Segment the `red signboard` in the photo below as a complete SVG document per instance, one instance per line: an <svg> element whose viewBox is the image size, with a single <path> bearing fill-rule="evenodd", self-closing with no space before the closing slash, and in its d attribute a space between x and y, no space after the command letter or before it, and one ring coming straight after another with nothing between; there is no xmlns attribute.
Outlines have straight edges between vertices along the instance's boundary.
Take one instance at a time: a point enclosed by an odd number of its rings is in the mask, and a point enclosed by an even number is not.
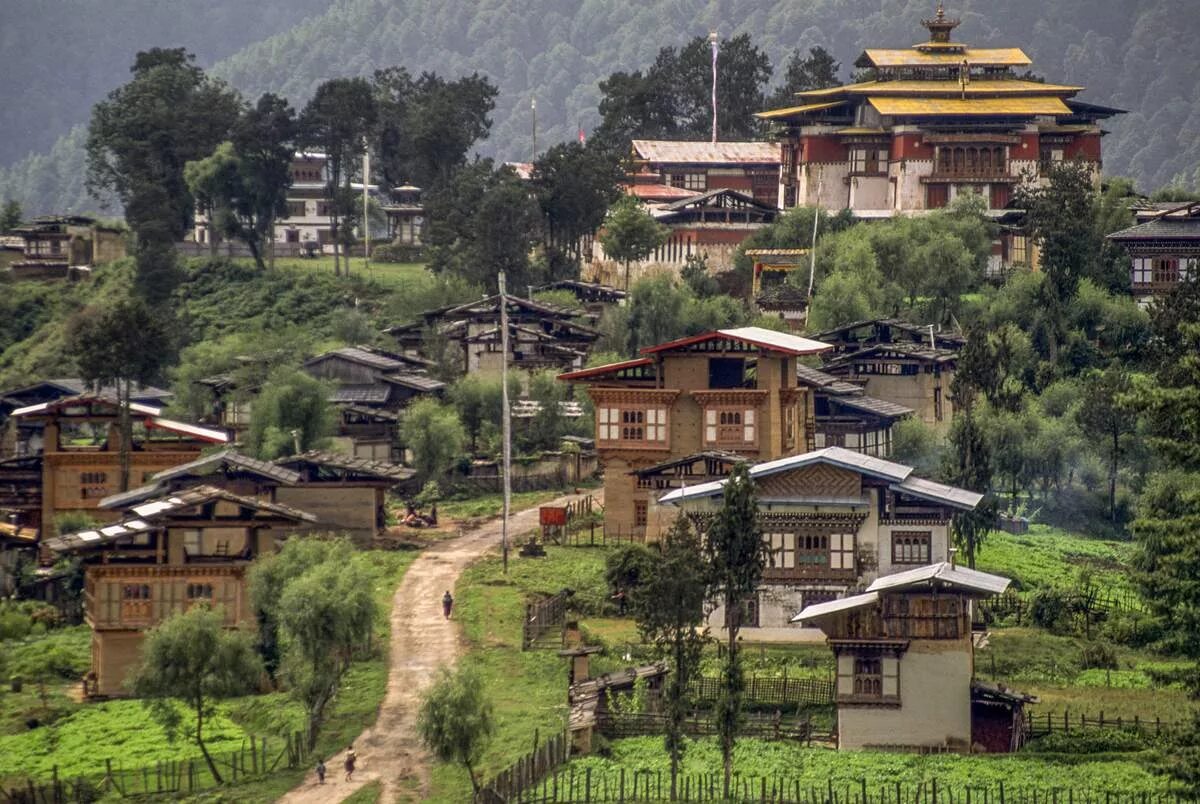
<svg viewBox="0 0 1200 804"><path fill-rule="evenodd" d="M539 508L541 526L565 526L567 523L567 507L543 506Z"/></svg>

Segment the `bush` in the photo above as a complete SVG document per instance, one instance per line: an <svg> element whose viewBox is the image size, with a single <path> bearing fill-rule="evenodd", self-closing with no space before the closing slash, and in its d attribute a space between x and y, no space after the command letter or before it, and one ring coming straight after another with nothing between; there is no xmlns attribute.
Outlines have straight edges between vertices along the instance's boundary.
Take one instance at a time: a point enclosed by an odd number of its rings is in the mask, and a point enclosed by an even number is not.
<svg viewBox="0 0 1200 804"><path fill-rule="evenodd" d="M1079 729L1052 733L1029 742L1028 751L1040 753L1088 754L1141 751L1149 747L1150 740L1138 731L1119 729Z"/></svg>
<svg viewBox="0 0 1200 804"><path fill-rule="evenodd" d="M605 579L609 589L615 592L622 591L627 595L640 584L641 580L653 565L655 558L650 549L640 544L629 544L614 551L606 558Z"/></svg>
<svg viewBox="0 0 1200 804"><path fill-rule="evenodd" d="M423 250L421 246L408 245L404 244L391 243L385 245L372 247L371 260L382 263L414 263L423 261Z"/></svg>
<svg viewBox="0 0 1200 804"><path fill-rule="evenodd" d="M1104 623L1101 633L1106 640L1116 643L1137 648L1153 644L1162 637L1162 626L1160 621L1148 613L1136 611L1117 611L1110 614Z"/></svg>
<svg viewBox="0 0 1200 804"><path fill-rule="evenodd" d="M1057 589L1048 588L1039 590L1033 598L1031 608L1031 618L1037 626L1053 631L1066 630L1069 626L1069 619L1070 615L1068 603L1065 594Z"/></svg>
<svg viewBox="0 0 1200 804"><path fill-rule="evenodd" d="M1095 668L1100 669L1119 669L1119 662L1115 648L1110 643L1097 641L1085 644L1082 649L1080 663L1083 669Z"/></svg>

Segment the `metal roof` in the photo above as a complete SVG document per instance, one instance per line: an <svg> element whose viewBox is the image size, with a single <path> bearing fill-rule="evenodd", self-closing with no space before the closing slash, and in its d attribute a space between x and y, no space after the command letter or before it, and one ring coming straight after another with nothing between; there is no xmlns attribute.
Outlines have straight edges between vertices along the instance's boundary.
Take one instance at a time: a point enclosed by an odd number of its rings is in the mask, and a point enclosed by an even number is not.
<svg viewBox="0 0 1200 804"><path fill-rule="evenodd" d="M1010 584L1010 579L962 567L958 567L947 561L933 564L906 571L880 577L868 587L868 592L875 592L922 586L947 586L962 590L987 594L999 594L1004 592Z"/></svg>
<svg viewBox="0 0 1200 804"><path fill-rule="evenodd" d="M770 164L777 165L780 161L780 152L777 144L765 142L735 142L632 140L632 147L638 158L654 163L711 164Z"/></svg>
<svg viewBox="0 0 1200 804"><path fill-rule="evenodd" d="M292 467L307 464L328 467L357 474L372 476L381 479L399 481L411 479L417 473L413 469L395 464L358 458L331 452L312 450L306 452L278 459L274 462L279 465Z"/></svg>
<svg viewBox="0 0 1200 804"><path fill-rule="evenodd" d="M885 418L899 418L913 414L914 410L893 402L863 395L838 396L830 399L831 403Z"/></svg>
<svg viewBox="0 0 1200 804"><path fill-rule="evenodd" d="M1108 239L1117 240L1168 239L1195 240L1200 238L1200 202L1176 203L1167 208L1161 208L1154 217L1140 224L1109 234Z"/></svg>
<svg viewBox="0 0 1200 804"><path fill-rule="evenodd" d="M829 344L774 330L751 326L718 330L640 349L642 354L652 354L682 347L701 342L725 338L753 345L762 348L794 355L805 355L816 354L834 348Z"/></svg>
<svg viewBox="0 0 1200 804"><path fill-rule="evenodd" d="M927 98L870 96L867 101L883 116L1012 116L1068 115L1072 112L1061 99L1055 96L996 98Z"/></svg>
<svg viewBox="0 0 1200 804"><path fill-rule="evenodd" d="M565 381L581 380L634 368L653 365L655 361L651 358L637 358L573 371L560 374L557 379Z"/></svg>
<svg viewBox="0 0 1200 804"><path fill-rule="evenodd" d="M800 623L837 613L876 604L879 600L879 595L873 591L867 593L846 597L831 601L807 606L789 621L793 623Z"/></svg>
<svg viewBox="0 0 1200 804"><path fill-rule="evenodd" d="M185 435L191 436L199 440L217 443L225 443L229 442L229 436L225 432L164 418L160 417L154 417L147 423L148 427L158 428Z"/></svg>
<svg viewBox="0 0 1200 804"><path fill-rule="evenodd" d="M807 114L831 109L844 105L845 101L839 100L838 101L806 104L756 113L754 116L764 120L779 119Z"/></svg>
<svg viewBox="0 0 1200 804"><path fill-rule="evenodd" d="M764 205L745 193L729 188L716 188L698 194L692 193L687 197L662 205L659 209L667 211L678 211L694 205L701 205L708 200L724 196L738 200L749 206L773 212L777 211L776 207Z"/></svg>
<svg viewBox="0 0 1200 804"><path fill-rule="evenodd" d="M646 184L639 183L625 189L628 194L643 200L671 200L689 198L695 195L695 191L660 183Z"/></svg>
<svg viewBox="0 0 1200 804"><path fill-rule="evenodd" d="M416 361L401 360L394 356L378 352L376 350L361 346L349 346L329 351L316 356L305 361L304 365L308 366L327 359L337 357L381 370L388 371L407 368Z"/></svg>
<svg viewBox="0 0 1200 804"><path fill-rule="evenodd" d="M119 510L152 498L163 491L163 485L159 483L152 483L107 496L99 500L98 507L105 510Z"/></svg>
<svg viewBox="0 0 1200 804"><path fill-rule="evenodd" d="M372 403L383 404L389 399L391 391L386 385L342 385L331 390L328 396L328 401L335 404L354 403Z"/></svg>
<svg viewBox="0 0 1200 804"><path fill-rule="evenodd" d="M289 506L236 494L214 486L199 486L133 506L129 516L119 522L65 535L43 542L48 549L57 552L109 543L121 538L151 531L158 527L157 523L174 514L216 500L230 501L242 507L273 514L298 522L316 522L317 518L311 514Z"/></svg>
<svg viewBox="0 0 1200 804"><path fill-rule="evenodd" d="M920 478L910 477L892 488L903 493L923 499L948 505L965 510L974 510L984 498L982 494Z"/></svg>
<svg viewBox="0 0 1200 804"><path fill-rule="evenodd" d="M1018 67L1032 65L1032 60L1019 48L980 48L960 47L937 52L918 50L914 48L896 49L866 49L860 57L855 66L873 66L880 68L915 66L958 66L964 59L972 66L1007 66Z"/></svg>
<svg viewBox="0 0 1200 804"><path fill-rule="evenodd" d="M1018 79L981 79L973 78L963 87L955 77L942 80L902 80L880 81L845 87L846 93L876 96L889 95L909 95L913 96L950 95L961 98L965 94L967 98L980 97L991 95L1017 96L1022 95L1068 95L1083 91L1085 87L1050 84Z"/></svg>
<svg viewBox="0 0 1200 804"><path fill-rule="evenodd" d="M416 390L426 392L434 392L442 390L446 387L445 383L422 374L407 372L387 375L381 378L387 382L396 384Z"/></svg>
<svg viewBox="0 0 1200 804"><path fill-rule="evenodd" d="M94 402L103 402L116 407L118 403L116 398L103 394L88 393L73 396L65 397L37 404L21 407L12 411L11 416L16 417L45 413L62 408ZM130 402L130 412L148 416L156 416L161 413L162 408L135 402Z"/></svg>
<svg viewBox="0 0 1200 804"><path fill-rule="evenodd" d="M160 471L151 477L156 481L165 481L188 475L197 476L211 473L221 468L228 467L262 476L284 484L294 484L300 480L300 474L273 463L253 458L229 449Z"/></svg>
<svg viewBox="0 0 1200 804"><path fill-rule="evenodd" d="M48 388L62 391L64 395L79 396L88 394L92 388L90 384L79 378L51 378L19 388L0 392L0 397L17 397ZM148 385L140 386L132 388L131 398L135 400L166 400L175 396L171 391ZM97 392L100 396L111 397L115 400L117 389L112 386L101 386Z"/></svg>

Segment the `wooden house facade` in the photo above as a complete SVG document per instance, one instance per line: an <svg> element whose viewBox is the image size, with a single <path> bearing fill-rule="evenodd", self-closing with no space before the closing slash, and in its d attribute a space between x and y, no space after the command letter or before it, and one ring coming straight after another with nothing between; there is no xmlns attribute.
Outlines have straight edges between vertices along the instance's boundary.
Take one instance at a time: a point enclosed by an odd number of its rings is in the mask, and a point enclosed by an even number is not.
<svg viewBox="0 0 1200 804"><path fill-rule="evenodd" d="M837 737L839 750L875 749L970 752L974 748L999 751L1014 750L1012 703L973 683L974 663L971 608L974 601L1002 593L1009 585L1008 579L940 562L877 579L861 594L806 606L793 621L821 628L836 658ZM997 722L1007 720L1007 732L997 735ZM997 712L983 711L985 707L996 707Z"/></svg>
<svg viewBox="0 0 1200 804"><path fill-rule="evenodd" d="M24 240L22 259L12 263L9 269L12 276L18 279L55 279L87 275L94 266L116 260L126 256L125 233L117 228L105 226L91 217L72 215L41 216L12 230Z"/></svg>
<svg viewBox="0 0 1200 804"><path fill-rule="evenodd" d="M768 556L761 586L745 606L743 627L784 627L796 612L809 605L841 597L893 573L950 559L950 519L956 512L973 510L982 501L982 495L915 477L911 467L837 447L828 448L755 464L749 469L756 486L759 510L758 519ZM660 505L676 507L704 528L722 504L726 478L670 491L659 499ZM727 616L723 606L714 608L709 623L720 628Z"/></svg>
<svg viewBox="0 0 1200 804"><path fill-rule="evenodd" d="M125 516L109 525L66 534L46 541L44 546L55 554L79 556L85 563L85 617L92 630L92 659L87 688L92 695L115 696L127 693L125 684L137 665L145 632L171 615L198 605L212 606L222 612L227 628L254 628L244 572L256 556L270 552L295 526L314 521L311 514L280 504L240 495L214 486L198 486L133 505Z"/></svg>
<svg viewBox="0 0 1200 804"><path fill-rule="evenodd" d="M677 511L657 505L664 473L696 479L690 472L726 471L731 464L713 452L729 453L750 461L772 460L811 448L813 414L811 393L797 382L797 357L817 354L828 348L827 344L754 326L716 331L642 349L642 358L561 374L560 380L585 386L596 410L596 447L604 470L606 496L605 527L649 539L657 538L672 522Z"/></svg>
<svg viewBox="0 0 1200 804"><path fill-rule="evenodd" d="M797 369L799 383L812 389L814 413L813 425L814 447L839 446L871 456L885 458L890 457L893 443L892 432L896 422L914 415L914 410L903 405L866 395L861 385L843 380L831 374L800 364Z"/></svg>
<svg viewBox="0 0 1200 804"><path fill-rule="evenodd" d="M562 307L512 295L504 295L504 302L507 307L509 345L508 364L511 369L533 371L552 369L561 371L581 367L591 346L601 336L597 330L581 322L588 319L576 309ZM414 323L392 327L384 331L394 337L403 355L414 357L430 357L422 354L426 334L432 332L452 345L462 372L499 377L502 363L502 341L500 329L501 297L497 294L474 302L426 311Z"/></svg>
<svg viewBox="0 0 1200 804"><path fill-rule="evenodd" d="M1189 202L1154 211L1152 215L1138 217L1141 222L1134 226L1108 235L1108 239L1124 247L1131 259L1130 285L1132 294L1141 303L1145 303L1172 290L1182 282L1200 277L1200 202Z"/></svg>

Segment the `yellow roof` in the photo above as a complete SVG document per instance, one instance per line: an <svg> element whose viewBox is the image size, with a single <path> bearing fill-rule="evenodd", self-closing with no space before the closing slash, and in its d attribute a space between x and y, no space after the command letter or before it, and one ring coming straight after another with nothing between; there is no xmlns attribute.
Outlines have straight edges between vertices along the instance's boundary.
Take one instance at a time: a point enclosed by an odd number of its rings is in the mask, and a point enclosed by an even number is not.
<svg viewBox="0 0 1200 804"><path fill-rule="evenodd" d="M868 82L855 83L813 90L808 90L795 93L799 98L811 99L836 96L854 91L863 88L876 86L882 82L877 81L866 81Z"/></svg>
<svg viewBox="0 0 1200 804"><path fill-rule="evenodd" d="M1005 115L1023 116L1030 115L1068 115L1071 111L1060 98L1051 96L999 98L938 98L872 97L867 100L881 115L890 116L910 115L914 116L957 115L972 116Z"/></svg>
<svg viewBox="0 0 1200 804"><path fill-rule="evenodd" d="M1015 79L973 79L967 83L965 90L968 97L978 97L992 95L1016 96L1025 95L1071 95L1083 91L1083 87L1042 83ZM882 81L847 89L850 94L887 95L952 95L961 97L963 88L955 78L944 80L904 80Z"/></svg>
<svg viewBox="0 0 1200 804"><path fill-rule="evenodd" d="M871 66L883 68L913 66L951 66L959 64L965 59L970 65L991 66L1027 66L1032 64L1031 59L1019 48L967 48L963 50L927 51L910 49L867 49L859 60L869 62Z"/></svg>
<svg viewBox="0 0 1200 804"><path fill-rule="evenodd" d="M756 113L755 116L762 119L777 119L790 117L830 109L842 105L845 101L837 101L833 102L810 104Z"/></svg>

